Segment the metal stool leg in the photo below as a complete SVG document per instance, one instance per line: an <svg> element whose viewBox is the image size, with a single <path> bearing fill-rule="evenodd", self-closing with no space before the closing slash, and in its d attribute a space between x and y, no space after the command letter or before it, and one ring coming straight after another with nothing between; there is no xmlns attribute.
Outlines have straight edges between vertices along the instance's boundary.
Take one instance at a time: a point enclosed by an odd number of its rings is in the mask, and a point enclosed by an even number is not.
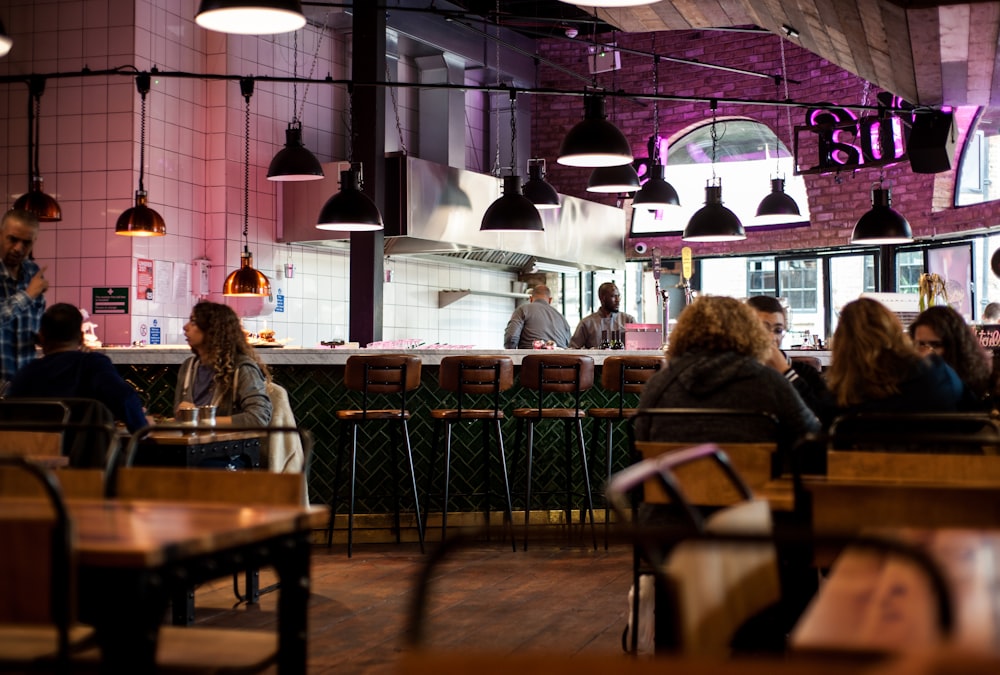
<svg viewBox="0 0 1000 675"><path fill-rule="evenodd" d="M605 427L605 488L610 481L612 473L613 433L613 420L609 419L603 420ZM604 549L608 550L609 530L610 505L605 495L604 536Z"/></svg>
<svg viewBox="0 0 1000 675"><path fill-rule="evenodd" d="M339 503L339 498L340 482L342 478L343 462L347 441L347 431L346 422L341 422L341 442L337 452L337 456L335 466L333 491L332 500L330 504L330 514L327 531L327 548L331 548L337 507Z"/></svg>
<svg viewBox="0 0 1000 675"><path fill-rule="evenodd" d="M598 548L597 542L592 493L587 459L586 446L584 440L582 420L577 417L576 424L576 431L579 451L582 465L586 494L587 506L590 518L590 526L594 550Z"/></svg>
<svg viewBox="0 0 1000 675"><path fill-rule="evenodd" d="M525 514L524 523L525 527L523 545L523 550L527 551L528 542L529 524L531 500L532 470L533 441L534 433L534 424L530 419L527 423L528 427L527 436L528 444L526 456L526 478L525 501Z"/></svg>
<svg viewBox="0 0 1000 675"><path fill-rule="evenodd" d="M514 532L512 518L512 504L507 466L501 430L500 420L495 420L495 428L504 489L505 504L504 525L510 529L512 546L512 550L516 553L516 538Z"/></svg>
<svg viewBox="0 0 1000 675"><path fill-rule="evenodd" d="M348 519L348 557L352 557L353 535L353 521L355 505L356 485L357 453L358 431L358 424L352 423L351 427L352 437L351 454L350 477L349 512Z"/></svg>
<svg viewBox="0 0 1000 675"><path fill-rule="evenodd" d="M417 487L417 481L411 444L409 435L407 422L403 418L402 429L405 441L405 446L407 454L413 492L415 513L418 530L418 536L421 553L425 552L424 543L424 532L419 503L419 493Z"/></svg>
<svg viewBox="0 0 1000 675"><path fill-rule="evenodd" d="M450 491L450 473L452 429L452 424L445 421L445 465L443 491L443 501L441 539L444 541L447 530L447 520ZM428 505L425 504L425 510Z"/></svg>

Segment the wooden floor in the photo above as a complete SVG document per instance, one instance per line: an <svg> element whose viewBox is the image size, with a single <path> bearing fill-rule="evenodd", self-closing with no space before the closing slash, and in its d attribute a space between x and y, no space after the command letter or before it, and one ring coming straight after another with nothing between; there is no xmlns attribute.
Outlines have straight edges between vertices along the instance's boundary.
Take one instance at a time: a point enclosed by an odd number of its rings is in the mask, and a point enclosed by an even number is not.
<svg viewBox="0 0 1000 675"><path fill-rule="evenodd" d="M442 648L486 649L512 654L535 649L574 655L621 655L621 634L626 622L627 595L631 582L631 548L613 545L609 551L560 542L532 544L526 553L495 542L481 542L462 548L440 565L432 587L425 626L425 645ZM348 560L344 546L316 546L312 558L312 590L309 619L309 675L336 673L342 675L395 673L397 660L406 648L404 634L416 578L429 556L420 554L417 544L356 544L353 557ZM256 627L274 627L277 593L266 594L259 606L235 606L231 578L200 587L196 594L196 620L199 624ZM274 577L264 570L261 585L269 584Z"/></svg>

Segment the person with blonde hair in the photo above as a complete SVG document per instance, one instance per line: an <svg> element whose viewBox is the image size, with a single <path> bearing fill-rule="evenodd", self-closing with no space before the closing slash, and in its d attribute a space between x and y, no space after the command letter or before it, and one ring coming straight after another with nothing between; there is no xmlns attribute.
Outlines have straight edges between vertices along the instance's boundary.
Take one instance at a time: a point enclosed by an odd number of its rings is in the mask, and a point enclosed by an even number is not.
<svg viewBox="0 0 1000 675"><path fill-rule="evenodd" d="M948 412L957 410L963 397L964 385L953 369L936 352L923 357L904 332L898 317L880 302L869 298L861 298L847 304L841 309L838 324L833 339L830 368L826 371L828 384L842 412Z"/></svg>
<svg viewBox="0 0 1000 675"><path fill-rule="evenodd" d="M684 309L669 337L668 365L649 380L640 398L639 408L675 408L740 409L773 414L778 420L781 445L788 447L806 433L820 431L820 422L784 376L766 364L772 348L772 341L753 309L737 299L721 296L702 296ZM723 418L693 416L682 428L676 421L663 418L640 417L636 423L636 437L641 440L707 442L716 441L747 442L773 439L773 426L749 424L745 419L727 421Z"/></svg>

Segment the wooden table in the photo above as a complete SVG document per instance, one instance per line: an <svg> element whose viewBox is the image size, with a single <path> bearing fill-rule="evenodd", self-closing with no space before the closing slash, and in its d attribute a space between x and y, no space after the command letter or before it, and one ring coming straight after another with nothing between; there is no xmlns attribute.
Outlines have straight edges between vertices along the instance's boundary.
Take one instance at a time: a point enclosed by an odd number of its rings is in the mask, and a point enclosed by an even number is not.
<svg viewBox="0 0 1000 675"><path fill-rule="evenodd" d="M253 566L273 566L282 585L278 602L279 642L278 673L300 675L306 671L307 606L309 591L310 530L327 524L327 507L248 506L208 503L120 500L68 500L69 513L77 533L77 556L81 619L96 626L105 662L105 673L153 672L158 630L172 596L188 587ZM0 510L17 509L20 514L33 507L46 514L49 507L39 500L0 499Z"/></svg>
<svg viewBox="0 0 1000 675"><path fill-rule="evenodd" d="M227 459L234 456L241 455L248 457L250 466L256 469L260 468L261 456L261 444L266 434L249 430L232 431L221 427L192 427L188 429L175 428L158 430L153 430L141 438L135 457L135 465L164 466L181 466L194 467L209 459Z"/></svg>
<svg viewBox="0 0 1000 675"><path fill-rule="evenodd" d="M899 557L868 549L848 548L837 559L828 576L791 635L790 646L797 651L830 651L868 653L907 652L944 645L937 627L935 606L924 572ZM996 591L1000 580L1000 531L959 529L895 530L891 535L924 549L941 567L953 594L954 634L950 646L981 653L1000 654L1000 594ZM884 530L874 534L889 536Z"/></svg>

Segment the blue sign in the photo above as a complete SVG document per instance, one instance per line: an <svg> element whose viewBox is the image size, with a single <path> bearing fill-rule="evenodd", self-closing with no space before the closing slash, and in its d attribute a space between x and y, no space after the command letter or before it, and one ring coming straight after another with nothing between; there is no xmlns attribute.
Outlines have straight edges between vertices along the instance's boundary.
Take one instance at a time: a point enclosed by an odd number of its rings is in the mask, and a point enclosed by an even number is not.
<svg viewBox="0 0 1000 675"><path fill-rule="evenodd" d="M158 321L154 319L150 328L149 333L149 345L156 345L161 344L161 329L158 325Z"/></svg>
<svg viewBox="0 0 1000 675"><path fill-rule="evenodd" d="M285 311L284 306L285 296L282 294L280 288L276 297L276 305L274 311L283 313Z"/></svg>

